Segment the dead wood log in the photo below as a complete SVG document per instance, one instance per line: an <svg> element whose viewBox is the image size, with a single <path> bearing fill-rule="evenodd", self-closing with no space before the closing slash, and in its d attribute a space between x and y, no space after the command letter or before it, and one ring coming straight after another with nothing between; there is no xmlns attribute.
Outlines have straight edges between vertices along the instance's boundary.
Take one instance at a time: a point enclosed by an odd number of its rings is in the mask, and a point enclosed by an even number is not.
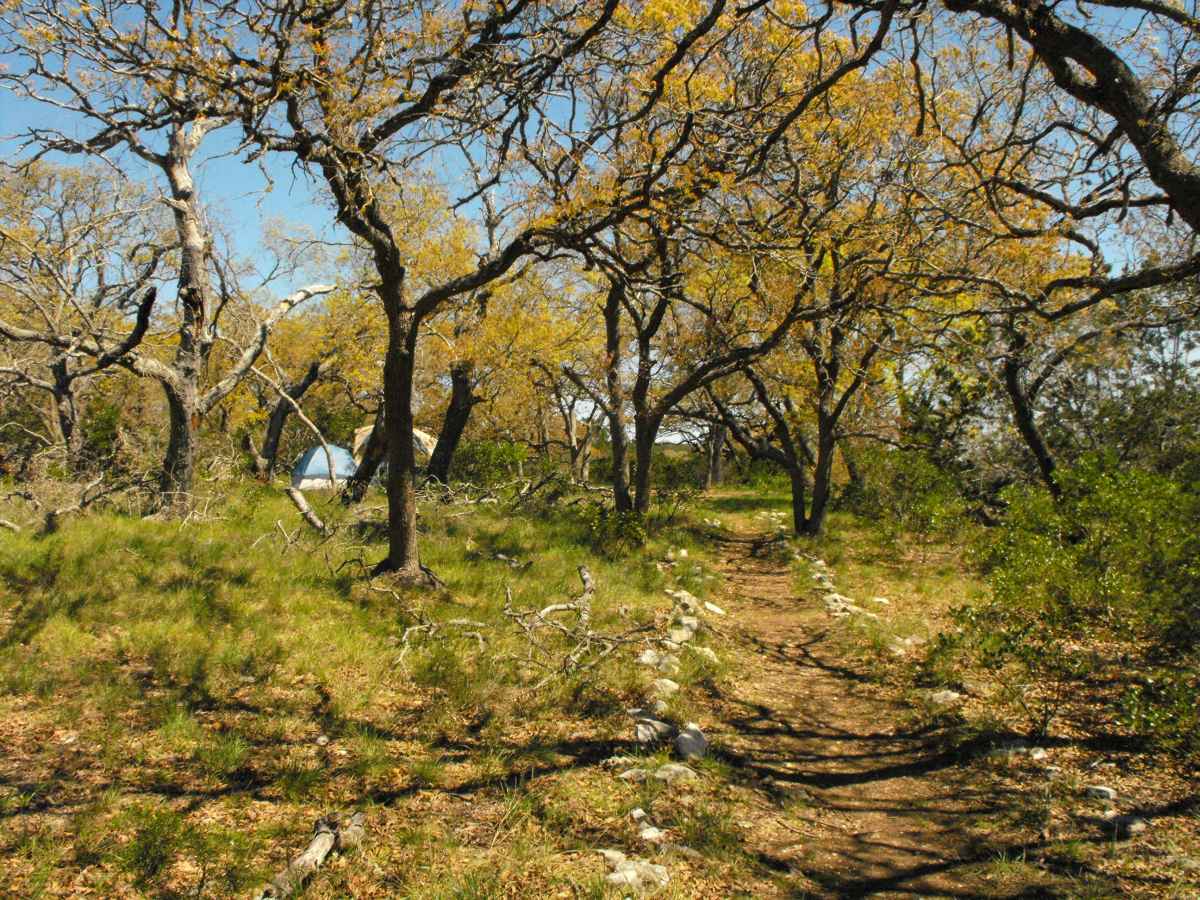
<svg viewBox="0 0 1200 900"><path fill-rule="evenodd" d="M326 538L334 533L313 510L300 490L290 486L285 489L285 492L306 522Z"/></svg>
<svg viewBox="0 0 1200 900"><path fill-rule="evenodd" d="M317 819L314 825L312 838L306 849L292 860L289 865L256 895L256 900L280 900L295 895L321 866L332 852L345 852L359 847L365 836L365 813L359 811L344 819L335 814Z"/></svg>

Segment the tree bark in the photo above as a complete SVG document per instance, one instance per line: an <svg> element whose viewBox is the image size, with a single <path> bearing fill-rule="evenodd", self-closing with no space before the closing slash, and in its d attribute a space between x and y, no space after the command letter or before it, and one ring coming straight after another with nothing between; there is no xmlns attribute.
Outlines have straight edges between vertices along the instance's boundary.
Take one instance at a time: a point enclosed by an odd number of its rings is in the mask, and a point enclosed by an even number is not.
<svg viewBox="0 0 1200 900"><path fill-rule="evenodd" d="M706 463L703 489L707 491L722 484L723 480L723 451L727 434L727 430L725 424L715 423L710 426L706 444Z"/></svg>
<svg viewBox="0 0 1200 900"><path fill-rule="evenodd" d="M414 426L412 404L416 347L419 319L415 312L404 304L405 273L402 267L381 267L387 274L379 288L388 320L388 340L384 368L384 432L386 436L388 468L387 476L389 549L387 557L376 567L376 572L395 572L407 580L418 581L423 579L418 550L417 530L416 467L413 440Z"/></svg>
<svg viewBox="0 0 1200 900"><path fill-rule="evenodd" d="M352 477L348 481L342 497L345 504L361 502L372 480L387 457L387 443L386 428L384 424L384 414L381 409L377 414L370 434L363 448L363 454Z"/></svg>
<svg viewBox="0 0 1200 900"><path fill-rule="evenodd" d="M467 425L471 411L480 398L473 394L474 380L473 376L474 366L470 361L457 361L450 366L451 384L451 396L434 449L427 468L427 479L445 484L449 482L449 472L453 456Z"/></svg>
<svg viewBox="0 0 1200 900"><path fill-rule="evenodd" d="M68 364L66 358L58 358L50 366L53 379L53 397L55 420L63 445L69 469L76 474L83 469L83 434L80 424L79 406L73 378L68 369Z"/></svg>
<svg viewBox="0 0 1200 900"><path fill-rule="evenodd" d="M819 535L823 528L832 489L832 470L836 447L835 422L822 417L818 422L818 443L816 461L814 466L811 507L803 533L809 536Z"/></svg>
<svg viewBox="0 0 1200 900"><path fill-rule="evenodd" d="M648 512L650 504L651 478L653 451L661 424L661 419L655 416L641 419L635 422L634 510L643 516Z"/></svg>
<svg viewBox="0 0 1200 900"><path fill-rule="evenodd" d="M166 394L169 414L169 440L160 480L161 501L166 508L186 505L193 489L199 416L198 399L201 371L212 337L208 332L212 300L206 265L209 242L196 202L193 180L187 163L195 148L194 139L188 136L182 126L175 126L169 138L169 148L163 167L171 188L171 206L180 243L180 263L177 292L181 318L171 381L161 381Z"/></svg>
<svg viewBox="0 0 1200 900"><path fill-rule="evenodd" d="M190 384L175 385L165 381L162 384L167 402L169 417L169 434L168 445L159 482L162 506L168 508L186 505L191 493L194 481L198 418L195 394Z"/></svg>
<svg viewBox="0 0 1200 900"><path fill-rule="evenodd" d="M620 324L620 286L615 284L610 287L606 300L604 312L606 339L606 384L608 396L608 413L612 459L612 478L615 509L619 512L631 511L633 507L628 478L628 440L625 423L625 398L620 379L621 347Z"/></svg>
<svg viewBox="0 0 1200 900"><path fill-rule="evenodd" d="M807 486L805 473L803 467L792 467L788 471L790 481L793 524L794 534L808 534L808 521L806 511L806 498Z"/></svg>
<svg viewBox="0 0 1200 900"><path fill-rule="evenodd" d="M1055 476L1055 461L1038 428L1030 400L1023 388L1020 375L1022 367L1018 358L1011 353L1004 358L1003 365L1004 384L1013 409L1014 423L1035 460L1042 480L1051 494L1056 500L1061 498L1062 491Z"/></svg>
<svg viewBox="0 0 1200 900"><path fill-rule="evenodd" d="M288 417L293 409L292 405L280 396L273 407L268 423L261 449L255 456L254 464L256 477L265 481L270 479L274 474L281 437ZM302 398L309 388L318 381L323 371L323 364L319 361L313 361L302 377L285 388L287 395L296 401Z"/></svg>

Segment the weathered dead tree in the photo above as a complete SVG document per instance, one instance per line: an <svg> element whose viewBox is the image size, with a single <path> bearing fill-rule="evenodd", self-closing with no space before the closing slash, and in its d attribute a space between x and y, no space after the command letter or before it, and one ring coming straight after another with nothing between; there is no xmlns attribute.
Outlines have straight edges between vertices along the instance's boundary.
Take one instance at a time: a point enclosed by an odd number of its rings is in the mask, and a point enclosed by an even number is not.
<svg viewBox="0 0 1200 900"><path fill-rule="evenodd" d="M296 895L332 852L344 853L360 846L365 835L365 813L360 811L344 819L335 814L317 819L314 825L314 834L307 848L292 860L287 867L256 895L256 900L276 900Z"/></svg>
<svg viewBox="0 0 1200 900"><path fill-rule="evenodd" d="M592 630L592 602L596 586L586 566L580 566L578 570L583 587L581 594L573 601L548 605L540 610L517 610L513 608L511 588L506 587L504 615L519 627L528 645L528 652L521 662L545 671L545 675L533 688L540 689L556 678L592 670L621 647L639 642L637 636L652 626L640 626L618 635ZM552 639L556 634L566 642L565 652ZM574 621L562 621L562 614L574 614Z"/></svg>
<svg viewBox="0 0 1200 900"><path fill-rule="evenodd" d="M313 528L323 536L327 537L332 536L334 530L325 523L316 513L307 502L302 492L297 488L289 486L285 489L285 493L296 507L303 519Z"/></svg>

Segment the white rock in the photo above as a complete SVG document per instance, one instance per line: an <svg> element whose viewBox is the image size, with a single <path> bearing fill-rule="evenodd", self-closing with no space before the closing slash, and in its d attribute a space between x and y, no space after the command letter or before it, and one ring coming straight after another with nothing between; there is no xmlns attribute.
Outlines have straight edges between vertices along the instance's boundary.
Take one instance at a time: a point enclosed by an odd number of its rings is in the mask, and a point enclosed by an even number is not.
<svg viewBox="0 0 1200 900"><path fill-rule="evenodd" d="M652 844L661 844L667 837L666 833L656 827L650 825L646 825L640 830L639 835L642 840Z"/></svg>
<svg viewBox="0 0 1200 900"><path fill-rule="evenodd" d="M676 557L676 552L674 548L670 548L665 555L665 560L671 562L675 561Z"/></svg>
<svg viewBox="0 0 1200 900"><path fill-rule="evenodd" d="M627 857L623 852L612 849L600 849L596 851L605 858L605 862L611 867L615 867L627 862Z"/></svg>
<svg viewBox="0 0 1200 900"><path fill-rule="evenodd" d="M608 883L618 887L630 888L640 893L649 893L666 887L669 883L669 876L666 867L641 860L632 860L628 859L618 865L614 869L605 879Z"/></svg>
<svg viewBox="0 0 1200 900"><path fill-rule="evenodd" d="M650 774L647 769L639 768L632 768L618 775L618 779L629 782L640 783L646 781Z"/></svg>
<svg viewBox="0 0 1200 900"><path fill-rule="evenodd" d="M654 667L658 667L662 659L662 655L652 649L646 649L638 656L637 661L641 664Z"/></svg>
<svg viewBox="0 0 1200 900"><path fill-rule="evenodd" d="M638 761L633 757L622 755L618 755L607 758L601 762L601 766L608 768L616 768L629 765Z"/></svg>
<svg viewBox="0 0 1200 900"><path fill-rule="evenodd" d="M634 809L630 813L630 817L636 822L640 822L648 817L643 809L639 807Z"/></svg>
<svg viewBox="0 0 1200 900"><path fill-rule="evenodd" d="M878 596L870 598L870 602L880 605L890 605L890 600L887 598Z"/></svg>
<svg viewBox="0 0 1200 900"><path fill-rule="evenodd" d="M688 723L675 738L675 749L680 757L687 760L703 757L706 752L708 744L707 740L699 727L696 723Z"/></svg>
<svg viewBox="0 0 1200 900"><path fill-rule="evenodd" d="M703 605L704 610L712 614L723 618L726 614L725 610L713 603L706 601Z"/></svg>
<svg viewBox="0 0 1200 900"><path fill-rule="evenodd" d="M678 683L668 678L659 678L652 682L649 689L650 696L661 698L669 697L678 692L680 687Z"/></svg>
<svg viewBox="0 0 1200 900"><path fill-rule="evenodd" d="M822 569L828 568L828 564L822 559L818 558L812 562L812 566L817 568Z"/></svg>
<svg viewBox="0 0 1200 900"><path fill-rule="evenodd" d="M660 767L652 774L653 778L668 784L673 784L680 781L693 781L699 776L689 767L675 763L667 763Z"/></svg>
<svg viewBox="0 0 1200 900"><path fill-rule="evenodd" d="M1044 748L1034 747L1029 750L1029 756L1031 760L1039 761L1048 758L1048 753Z"/></svg>
<svg viewBox="0 0 1200 900"><path fill-rule="evenodd" d="M638 719L635 725L635 739L641 743L653 743L670 737L673 728L665 722L647 717Z"/></svg>
<svg viewBox="0 0 1200 900"><path fill-rule="evenodd" d="M694 616L688 615L678 615L675 619L676 623L681 627L689 629L694 632L700 631L700 624L699 619Z"/></svg>
<svg viewBox="0 0 1200 900"><path fill-rule="evenodd" d="M710 648L693 645L689 645L691 650L706 660L714 664L719 664L719 659L715 652Z"/></svg>
<svg viewBox="0 0 1200 900"><path fill-rule="evenodd" d="M950 706L962 701L963 695L953 690L945 689L928 694L929 701L935 705L940 706Z"/></svg>
<svg viewBox="0 0 1200 900"><path fill-rule="evenodd" d="M694 638L695 633L692 629L683 627L676 627L668 630L667 634L668 640L681 645L690 641Z"/></svg>
<svg viewBox="0 0 1200 900"><path fill-rule="evenodd" d="M688 591L680 589L666 589L665 593L674 599L679 606L688 612L697 612L700 608L700 601Z"/></svg>
<svg viewBox="0 0 1200 900"><path fill-rule="evenodd" d="M323 747L329 744L330 740L327 735L322 734L316 738L316 745Z"/></svg>
<svg viewBox="0 0 1200 900"><path fill-rule="evenodd" d="M1111 787L1099 785L1085 787L1085 794L1088 798L1110 801L1115 800L1117 796L1117 791Z"/></svg>
<svg viewBox="0 0 1200 900"><path fill-rule="evenodd" d="M688 550L685 548L680 548L678 551L678 558L683 559L688 558Z"/></svg>

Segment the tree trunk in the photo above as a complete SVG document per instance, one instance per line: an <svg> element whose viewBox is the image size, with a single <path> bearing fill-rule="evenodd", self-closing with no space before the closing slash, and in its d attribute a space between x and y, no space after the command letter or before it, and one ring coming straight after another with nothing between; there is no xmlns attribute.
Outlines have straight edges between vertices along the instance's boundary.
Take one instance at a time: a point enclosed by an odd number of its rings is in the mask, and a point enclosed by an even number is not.
<svg viewBox="0 0 1200 900"><path fill-rule="evenodd" d="M392 571L413 582L423 578L419 557L416 525L417 507L415 487L416 467L413 440L414 426L412 404L416 344L419 321L415 313L403 305L404 271L387 275L379 289L388 318L388 341L384 366L384 428L386 436L388 469L387 475L389 548L387 557L375 568L377 572Z"/></svg>
<svg viewBox="0 0 1200 900"><path fill-rule="evenodd" d="M163 505L176 508L186 505L193 487L200 411L198 401L201 370L213 337L209 332L209 320L213 304L206 265L209 239L196 203L193 180L187 163L193 149L182 127L178 127L170 134L168 160L164 169L171 187L173 215L180 244L180 263L177 292L181 318L171 381L163 380L169 411L169 443L160 478Z"/></svg>
<svg viewBox="0 0 1200 900"><path fill-rule="evenodd" d="M363 455L353 475L348 481L342 497L345 504L361 502L372 480L387 457L387 434L384 422L384 415L381 410L377 415L370 434L363 449Z"/></svg>
<svg viewBox="0 0 1200 900"><path fill-rule="evenodd" d="M843 439L838 442L838 447L841 453L843 461L846 467L850 488L853 494L858 495L863 490L864 482L861 470L857 463L857 455L849 448L847 440Z"/></svg>
<svg viewBox="0 0 1200 900"><path fill-rule="evenodd" d="M292 404L282 398L278 398L271 413L261 449L254 459L256 476L265 481L271 478L275 470L280 441L288 417L293 410ZM318 361L313 361L301 379L284 388L287 395L295 401L299 401L311 386L316 383L322 372L322 364Z"/></svg>
<svg viewBox="0 0 1200 900"><path fill-rule="evenodd" d="M818 442L816 462L814 468L811 509L805 528L804 533L810 536L816 536L822 531L828 507L832 486L832 471L836 445L833 422L821 418L818 422Z"/></svg>
<svg viewBox="0 0 1200 900"><path fill-rule="evenodd" d="M469 361L457 361L450 366L451 384L451 395L438 438L427 468L427 479L445 484L449 482L449 472L453 456L467 425L471 411L479 399L473 393L473 364Z"/></svg>
<svg viewBox="0 0 1200 900"><path fill-rule="evenodd" d="M653 449L661 422L660 418L653 417L635 422L635 470L634 474L635 486L634 509L642 515L648 512L650 504L651 474Z"/></svg>
<svg viewBox="0 0 1200 900"><path fill-rule="evenodd" d="M594 438L594 428L589 424L585 425L586 431L580 437L580 425L573 410L569 417L568 444L569 442L571 475L575 481L585 484L589 481L591 445Z"/></svg>
<svg viewBox="0 0 1200 900"><path fill-rule="evenodd" d="M806 503L807 479L802 465L789 469L789 475L791 487L791 496L794 533L798 535L808 534L808 522L806 512Z"/></svg>
<svg viewBox="0 0 1200 900"><path fill-rule="evenodd" d="M164 507L173 508L186 505L190 497L194 481L198 423L195 394L190 385L173 385L163 382L169 412L169 436L168 445L159 481L160 501Z"/></svg>
<svg viewBox="0 0 1200 900"><path fill-rule="evenodd" d="M726 439L727 430L725 424L714 424L710 426L706 444L706 464L703 488L706 491L721 485L723 481L723 451Z"/></svg>
<svg viewBox="0 0 1200 900"><path fill-rule="evenodd" d="M1055 477L1055 462L1038 429L1030 401L1023 388L1020 381L1021 364L1015 356L1010 355L1005 357L1003 364L1004 383L1013 408L1014 421L1018 430L1035 459L1042 479L1053 497L1058 500L1062 497L1062 491Z"/></svg>
<svg viewBox="0 0 1200 900"><path fill-rule="evenodd" d="M608 413L612 458L612 477L615 509L619 512L626 512L634 509L629 489L628 470L628 437L625 430L624 393L620 379L621 348L620 327L620 286L612 285L607 296L604 313L606 336L606 384L608 396Z"/></svg>
<svg viewBox="0 0 1200 900"><path fill-rule="evenodd" d="M70 376L66 359L54 360L50 367L54 378L53 400L55 420L63 445L69 469L76 473L83 469L83 435L79 419L79 409L73 380Z"/></svg>

